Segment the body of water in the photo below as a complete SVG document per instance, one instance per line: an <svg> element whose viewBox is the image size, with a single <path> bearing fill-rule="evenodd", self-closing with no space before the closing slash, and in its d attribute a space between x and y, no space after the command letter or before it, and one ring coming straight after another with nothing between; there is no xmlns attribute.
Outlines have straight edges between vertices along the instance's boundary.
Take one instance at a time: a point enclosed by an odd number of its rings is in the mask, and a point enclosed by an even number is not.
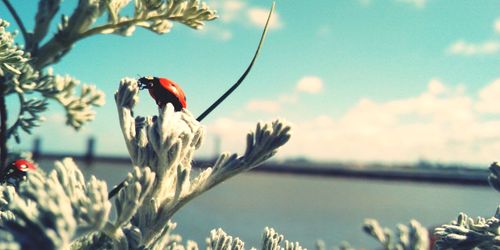
<svg viewBox="0 0 500 250"><path fill-rule="evenodd" d="M241 238L246 244L248 250L251 246L260 247L262 231L266 226L273 227L290 241L299 241L303 246L312 249L317 239L323 239L329 248L338 245L344 240L359 248L363 247L372 248L377 246L376 242L361 230L364 218L376 218L383 226L394 229L397 223L407 224L411 219L416 219L428 227L443 224L455 219L461 211L473 216L492 216L499 204L500 194L488 187L426 184L420 183L374 181L363 179L354 179L311 177L293 175L254 173L249 172L235 177L217 186L189 203L176 214L173 219L178 225L174 232L182 235L184 240L189 239L197 241L200 247L204 247L204 242L211 229L221 227L230 235ZM110 186L115 185L123 179L132 167L123 165L104 163L97 163L88 167L79 164L86 175L94 175L100 179L106 180ZM42 162L44 168L51 164Z"/></svg>

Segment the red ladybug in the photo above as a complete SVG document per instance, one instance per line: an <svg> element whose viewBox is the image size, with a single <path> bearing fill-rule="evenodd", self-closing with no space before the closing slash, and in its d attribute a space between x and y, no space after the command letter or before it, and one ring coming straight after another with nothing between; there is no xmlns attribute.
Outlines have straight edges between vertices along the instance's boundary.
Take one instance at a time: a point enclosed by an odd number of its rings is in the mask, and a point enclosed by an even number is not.
<svg viewBox="0 0 500 250"><path fill-rule="evenodd" d="M26 174L31 171L35 171L38 167L33 163L29 161L23 159L19 159L14 161L9 165L9 166L5 173L0 179L2 183L4 182L8 183L17 187L21 181L25 179Z"/></svg>
<svg viewBox="0 0 500 250"><path fill-rule="evenodd" d="M18 159L11 164L11 168L15 171L25 172L23 173L25 173L29 171L36 170L36 165L31 162L28 161L23 159Z"/></svg>
<svg viewBox="0 0 500 250"><path fill-rule="evenodd" d="M151 77L143 77L138 79L138 85L141 90L147 89L152 97L156 102L159 107L162 107L168 103L172 103L175 109L175 111L179 111L183 109L187 108L186 96L180 86L174 82L170 80L165 78Z"/></svg>

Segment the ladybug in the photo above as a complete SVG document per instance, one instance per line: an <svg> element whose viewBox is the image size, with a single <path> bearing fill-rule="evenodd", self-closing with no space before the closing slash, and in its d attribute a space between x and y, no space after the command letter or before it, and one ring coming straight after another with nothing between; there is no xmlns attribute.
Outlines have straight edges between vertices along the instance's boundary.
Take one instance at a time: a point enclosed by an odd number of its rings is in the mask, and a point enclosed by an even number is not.
<svg viewBox="0 0 500 250"><path fill-rule="evenodd" d="M151 96L156 102L159 107L164 107L168 103L172 103L176 111L180 111L187 108L186 96L183 91L178 84L168 79L164 78L153 77L149 76L150 77L142 77L138 79L138 87L142 90L147 88Z"/></svg>
<svg viewBox="0 0 500 250"><path fill-rule="evenodd" d="M25 172L36 170L36 168L37 168L35 164L29 161L22 159L18 159L11 164L11 168L17 171L24 173L27 173Z"/></svg>
<svg viewBox="0 0 500 250"><path fill-rule="evenodd" d="M12 162L7 170L5 175L3 178L2 182L6 182L15 186L17 186L25 177L27 173L31 171L35 171L38 167L33 163L24 159L19 159Z"/></svg>

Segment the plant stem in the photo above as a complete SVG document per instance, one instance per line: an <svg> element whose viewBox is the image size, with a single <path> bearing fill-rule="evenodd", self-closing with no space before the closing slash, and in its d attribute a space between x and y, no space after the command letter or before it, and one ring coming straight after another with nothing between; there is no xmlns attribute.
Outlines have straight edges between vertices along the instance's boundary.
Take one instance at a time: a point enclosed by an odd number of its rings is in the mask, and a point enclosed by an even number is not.
<svg viewBox="0 0 500 250"><path fill-rule="evenodd" d="M6 84L6 80L4 76L0 76L0 120L1 118L0 125L0 176L3 176L3 173L6 167L7 155L8 155L7 140L7 113L5 100Z"/></svg>
<svg viewBox="0 0 500 250"><path fill-rule="evenodd" d="M20 29L24 39L26 45L29 41L29 35L22 21L16 11L12 5L9 1L10 0L2 0L9 11L13 17Z"/></svg>
<svg viewBox="0 0 500 250"><path fill-rule="evenodd" d="M200 122L231 94L241 84L248 74L252 68L256 60L266 35L268 26L273 12L275 8L275 3L273 2L272 6L267 18L257 49L250 63L244 72L237 81L236 83L235 83L220 97L208 108L200 115L198 117L196 120Z"/></svg>
<svg viewBox="0 0 500 250"><path fill-rule="evenodd" d="M177 20L178 18L173 17L168 14L163 14L161 15L152 16L145 18L136 18L118 22L119 23L111 23L95 27L88 30L87 30L80 35L79 34L78 40L81 39L94 35L99 34L104 31L106 30L113 29L117 29L121 27L135 25L138 23L142 22L146 22L164 19L172 20Z"/></svg>

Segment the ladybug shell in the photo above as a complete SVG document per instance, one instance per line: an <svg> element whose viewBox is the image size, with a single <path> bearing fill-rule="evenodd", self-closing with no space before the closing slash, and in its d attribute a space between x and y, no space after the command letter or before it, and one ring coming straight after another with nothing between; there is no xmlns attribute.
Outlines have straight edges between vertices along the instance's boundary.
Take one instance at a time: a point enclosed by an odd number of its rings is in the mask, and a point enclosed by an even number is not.
<svg viewBox="0 0 500 250"><path fill-rule="evenodd" d="M150 94L156 102L158 106L162 107L168 103L172 103L175 109L175 111L179 111L187 107L186 97L183 91L178 84L168 79L164 78L160 78L154 77L154 83L152 87L148 89Z"/></svg>
<svg viewBox="0 0 500 250"><path fill-rule="evenodd" d="M15 161L12 164L13 169L22 172L26 172L34 170L36 170L36 166L33 163L23 159L19 159Z"/></svg>

